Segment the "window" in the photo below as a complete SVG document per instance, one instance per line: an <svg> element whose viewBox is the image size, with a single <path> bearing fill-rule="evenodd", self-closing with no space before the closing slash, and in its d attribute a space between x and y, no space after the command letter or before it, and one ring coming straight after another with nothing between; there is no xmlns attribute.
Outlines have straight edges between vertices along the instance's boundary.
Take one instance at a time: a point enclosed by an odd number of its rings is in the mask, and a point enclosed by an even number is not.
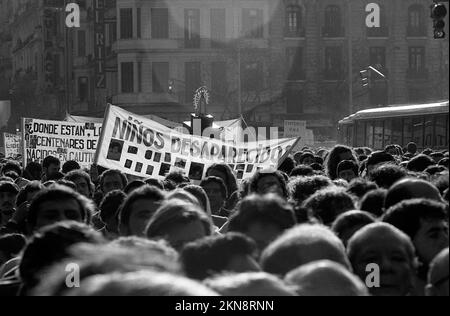
<svg viewBox="0 0 450 316"><path fill-rule="evenodd" d="M242 64L241 75L242 76L241 81L242 91L246 92L250 92L261 91L263 88L263 67L261 62L248 62Z"/></svg>
<svg viewBox="0 0 450 316"><path fill-rule="evenodd" d="M136 11L137 18L136 16L137 30L137 38L141 39L142 20L141 22L142 17L141 10L142 12L141 8L137 8L137 13Z"/></svg>
<svg viewBox="0 0 450 316"><path fill-rule="evenodd" d="M78 42L77 40L78 53L78 57L82 57L86 56L86 31L82 30L80 30L77 32L77 36Z"/></svg>
<svg viewBox="0 0 450 316"><path fill-rule="evenodd" d="M226 28L226 13L225 9L211 9L211 17L210 15L211 21L211 46L214 48L222 47L225 40L226 34L225 32Z"/></svg>
<svg viewBox="0 0 450 316"><path fill-rule="evenodd" d="M287 101L287 113L303 113L303 94L301 90L290 88L287 92L286 103Z"/></svg>
<svg viewBox="0 0 450 316"><path fill-rule="evenodd" d="M123 39L131 39L133 36L133 12L131 8L128 8L124 9L120 9L120 38Z"/></svg>
<svg viewBox="0 0 450 316"><path fill-rule="evenodd" d="M211 86L212 90L212 93L216 95L220 98L224 98L226 94L228 89L227 84L227 78L226 63L224 62L213 62L211 66L212 78Z"/></svg>
<svg viewBox="0 0 450 316"><path fill-rule="evenodd" d="M424 128L424 124L423 117L415 117L417 118L413 118L412 123L413 139L412 141L416 143L419 148L422 148L423 146Z"/></svg>
<svg viewBox="0 0 450 316"><path fill-rule="evenodd" d="M263 38L263 9L243 9L243 30L245 38Z"/></svg>
<svg viewBox="0 0 450 316"><path fill-rule="evenodd" d="M384 121L384 136L383 141L384 147L390 144L393 144L392 139L392 119L388 119Z"/></svg>
<svg viewBox="0 0 450 316"><path fill-rule="evenodd" d="M374 149L383 150L383 121L376 121L374 125L374 142L373 147Z"/></svg>
<svg viewBox="0 0 450 316"><path fill-rule="evenodd" d="M152 38L157 39L165 39L169 38L169 26L168 9L166 8L152 8L151 11L151 34Z"/></svg>
<svg viewBox="0 0 450 316"><path fill-rule="evenodd" d="M287 48L286 56L288 71L288 80L293 81L298 80L302 80L305 78L303 60L303 48L299 47L297 48L293 47L295 48Z"/></svg>
<svg viewBox="0 0 450 316"><path fill-rule="evenodd" d="M87 101L88 97L89 88L88 83L88 78L86 77L79 77L78 80L78 97L81 103Z"/></svg>
<svg viewBox="0 0 450 316"><path fill-rule="evenodd" d="M194 94L197 89L201 87L201 63L199 62L187 62L185 65L185 79L186 85L185 98L186 102L190 102L193 98Z"/></svg>
<svg viewBox="0 0 450 316"><path fill-rule="evenodd" d="M346 143L350 146L354 146L354 125L348 125L347 128L347 134L346 132L347 141Z"/></svg>
<svg viewBox="0 0 450 316"><path fill-rule="evenodd" d="M448 145L448 133L447 129L448 123L448 116L442 115L440 115L436 117L435 133L435 146L440 147L444 147Z"/></svg>
<svg viewBox="0 0 450 316"><path fill-rule="evenodd" d="M302 27L302 9L300 6L296 5L291 5L287 7L286 12L286 20L285 33L286 37L298 37L303 36Z"/></svg>
<svg viewBox="0 0 450 316"><path fill-rule="evenodd" d="M325 75L326 79L331 80L337 80L343 76L342 71L343 66L342 47L325 47Z"/></svg>
<svg viewBox="0 0 450 316"><path fill-rule="evenodd" d="M408 118L407 118L403 120L403 145L405 145L412 141L412 119Z"/></svg>
<svg viewBox="0 0 450 316"><path fill-rule="evenodd" d="M142 92L142 69L143 65L142 62L138 62L137 65L138 77L137 75L138 81L138 88L137 86L138 92Z"/></svg>
<svg viewBox="0 0 450 316"><path fill-rule="evenodd" d="M133 93L134 91L134 66L133 62L124 62L122 63L121 64L121 80L122 92L125 93Z"/></svg>
<svg viewBox="0 0 450 316"><path fill-rule="evenodd" d="M328 37L339 37L345 35L343 34L342 21L341 10L339 6L335 5L330 5L325 8L325 18L324 23L323 36Z"/></svg>
<svg viewBox="0 0 450 316"><path fill-rule="evenodd" d="M365 123L361 121L357 121L356 124L356 146L359 147L364 147L365 145L365 141L364 143L365 137Z"/></svg>
<svg viewBox="0 0 450 316"><path fill-rule="evenodd" d="M427 69L425 67L425 47L410 47L409 50L409 67L407 75L409 79L426 79L428 75Z"/></svg>
<svg viewBox="0 0 450 316"><path fill-rule="evenodd" d="M408 26L407 35L410 36L426 36L426 32L425 21L424 22L425 15L424 8L422 5L417 4L410 6L408 9Z"/></svg>
<svg viewBox="0 0 450 316"><path fill-rule="evenodd" d="M423 47L410 47L409 50L409 69L415 71L415 72L419 72L424 69L425 63L425 48Z"/></svg>
<svg viewBox="0 0 450 316"><path fill-rule="evenodd" d="M366 124L366 139L365 146L372 148L374 147L374 142L373 144L374 136L374 126L373 122L369 121Z"/></svg>
<svg viewBox="0 0 450 316"><path fill-rule="evenodd" d="M429 147L433 146L433 142L434 136L433 138L434 129L434 125L435 125L433 116L427 116L425 117L424 128L424 147Z"/></svg>
<svg viewBox="0 0 450 316"><path fill-rule="evenodd" d="M391 139L390 143L402 145L402 119L393 119L392 122L392 128Z"/></svg>
<svg viewBox="0 0 450 316"><path fill-rule="evenodd" d="M169 63L165 62L155 62L153 63L152 64L152 91L155 93L163 93L167 90L169 81Z"/></svg>
<svg viewBox="0 0 450 316"><path fill-rule="evenodd" d="M186 48L200 48L200 9L185 9L185 44Z"/></svg>
<svg viewBox="0 0 450 316"><path fill-rule="evenodd" d="M372 47L369 49L370 61L370 65L376 68L381 71L386 67L386 48L384 47Z"/></svg>

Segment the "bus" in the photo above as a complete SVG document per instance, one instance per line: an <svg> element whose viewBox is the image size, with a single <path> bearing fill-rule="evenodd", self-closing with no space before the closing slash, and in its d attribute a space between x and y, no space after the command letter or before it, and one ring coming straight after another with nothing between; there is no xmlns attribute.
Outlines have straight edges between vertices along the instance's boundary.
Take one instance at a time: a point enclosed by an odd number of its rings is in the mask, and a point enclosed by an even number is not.
<svg viewBox="0 0 450 316"><path fill-rule="evenodd" d="M413 104L398 106L393 106L363 110L347 117L340 121L338 134L340 143L353 147L367 147L377 150L383 150L387 145L394 144L400 145L404 147L410 142L415 142L419 149L430 148L436 150L448 150L449 142L448 138L449 128L449 101L447 101L425 104Z"/></svg>

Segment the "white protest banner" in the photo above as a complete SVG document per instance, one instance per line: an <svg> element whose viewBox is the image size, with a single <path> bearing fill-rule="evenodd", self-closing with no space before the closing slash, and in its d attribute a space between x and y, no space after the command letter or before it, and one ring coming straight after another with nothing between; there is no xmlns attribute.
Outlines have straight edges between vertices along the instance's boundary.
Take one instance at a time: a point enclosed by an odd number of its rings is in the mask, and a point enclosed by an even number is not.
<svg viewBox="0 0 450 316"><path fill-rule="evenodd" d="M302 135L303 135L306 130L307 125L306 121L290 120L285 120L284 123L284 137L298 137Z"/></svg>
<svg viewBox="0 0 450 316"><path fill-rule="evenodd" d="M70 160L76 161L83 167L89 168L92 163L93 163L98 141L102 128L102 124L94 123L80 123L56 121L22 118L23 155L25 164L32 161L38 162L42 162L44 158L50 155L60 159L62 164Z"/></svg>
<svg viewBox="0 0 450 316"><path fill-rule="evenodd" d="M16 159L20 154L21 156L21 135L17 134L4 133L3 135L4 139L4 144L5 150L4 155L5 153L5 158L9 158Z"/></svg>
<svg viewBox="0 0 450 316"><path fill-rule="evenodd" d="M65 120L66 122L85 123L97 123L102 124L103 122L103 118L90 117L80 116L76 116L67 114Z"/></svg>
<svg viewBox="0 0 450 316"><path fill-rule="evenodd" d="M258 170L277 166L280 158L290 151L291 146L295 143L297 139L279 139L242 143L234 146L220 140L180 133L153 121L126 111L118 107L110 105L107 110L103 124L104 128L100 139L95 161L99 165L111 169L118 169L128 174L144 178L162 178L174 168L183 170L190 179L196 181L201 180L204 176L208 167L214 163L227 163L235 170L239 179L249 178Z"/></svg>

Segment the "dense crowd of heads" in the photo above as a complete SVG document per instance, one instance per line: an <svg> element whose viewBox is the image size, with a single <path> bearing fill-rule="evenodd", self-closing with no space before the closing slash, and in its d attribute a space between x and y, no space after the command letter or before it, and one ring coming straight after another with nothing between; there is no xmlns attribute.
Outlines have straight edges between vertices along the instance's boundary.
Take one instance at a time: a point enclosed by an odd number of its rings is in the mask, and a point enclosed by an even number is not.
<svg viewBox="0 0 450 316"><path fill-rule="evenodd" d="M0 295L38 296L42 295L69 296L137 295L148 296L176 295L181 296L368 296L448 296L449 254L448 218L449 186L449 151L426 149L420 151L413 142L404 147L389 144L383 151L374 151L369 148L351 148L339 145L329 150L304 148L283 160L277 169L259 170L250 178L239 181L230 166L218 163L209 167L202 181L193 181L180 171L172 171L163 179L139 179L94 165L84 171L76 161L61 163L57 158L49 156L40 163L31 162L24 166L13 160L0 160ZM68 274L73 269L78 269L78 286L70 286Z"/></svg>

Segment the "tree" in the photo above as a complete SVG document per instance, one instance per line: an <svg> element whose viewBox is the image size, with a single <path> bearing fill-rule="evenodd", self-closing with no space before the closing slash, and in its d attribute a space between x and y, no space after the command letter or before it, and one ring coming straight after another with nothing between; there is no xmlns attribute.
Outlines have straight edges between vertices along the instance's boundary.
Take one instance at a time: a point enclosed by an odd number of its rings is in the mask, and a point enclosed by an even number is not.
<svg viewBox="0 0 450 316"><path fill-rule="evenodd" d="M226 65L228 80L215 80L215 89L211 89L213 103L222 105L223 109L222 118L228 116L236 116L239 112L238 106L239 102L239 94L241 97L241 108L243 113L249 111L262 104L266 105L275 102L279 102L280 97L283 93L282 69L280 67L283 63L283 58L281 53L272 48L257 48L249 42L241 39L223 45L221 56L222 60ZM206 82L213 82L213 77L211 67L204 67L202 76Z"/></svg>

